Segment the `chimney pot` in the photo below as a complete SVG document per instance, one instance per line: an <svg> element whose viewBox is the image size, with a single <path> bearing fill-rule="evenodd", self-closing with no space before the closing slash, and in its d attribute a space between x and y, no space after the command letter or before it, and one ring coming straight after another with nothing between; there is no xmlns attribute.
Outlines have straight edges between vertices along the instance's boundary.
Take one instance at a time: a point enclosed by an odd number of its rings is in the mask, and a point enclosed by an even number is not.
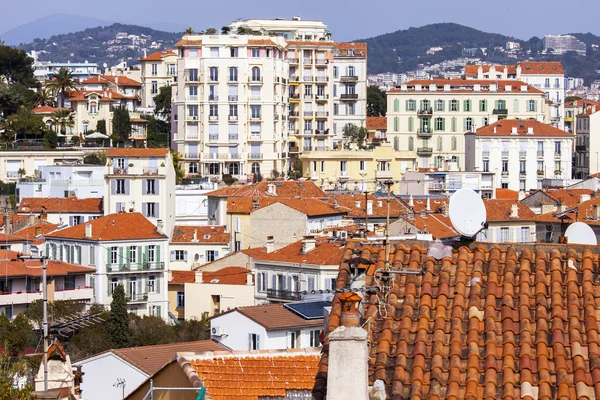
<svg viewBox="0 0 600 400"><path fill-rule="evenodd" d="M157 219L157 229L158 233L163 234L164 234L164 224L163 220L159 219L158 221Z"/></svg>
<svg viewBox="0 0 600 400"><path fill-rule="evenodd" d="M198 268L198 269L195 270L195 283L202 283L203 279L203 274L202 270Z"/></svg>
<svg viewBox="0 0 600 400"><path fill-rule="evenodd" d="M305 254L315 249L316 247L316 242L315 237L311 235L306 235L308 236L305 236L302 242L302 253Z"/></svg>
<svg viewBox="0 0 600 400"><path fill-rule="evenodd" d="M85 237L87 238L91 238L92 236L92 227L91 223L86 223L85 226Z"/></svg>
<svg viewBox="0 0 600 400"><path fill-rule="evenodd" d="M368 215L372 215L373 213L373 201L371 200L367 200L367 209L366 211Z"/></svg>
<svg viewBox="0 0 600 400"><path fill-rule="evenodd" d="M518 204L514 204L511 206L510 217L511 218L515 219L519 218L519 213Z"/></svg>

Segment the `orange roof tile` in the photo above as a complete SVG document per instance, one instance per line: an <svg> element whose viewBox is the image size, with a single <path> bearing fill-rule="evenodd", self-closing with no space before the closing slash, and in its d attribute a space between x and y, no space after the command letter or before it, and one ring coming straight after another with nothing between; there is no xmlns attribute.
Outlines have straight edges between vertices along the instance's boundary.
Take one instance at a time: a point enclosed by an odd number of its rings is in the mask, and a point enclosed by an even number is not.
<svg viewBox="0 0 600 400"><path fill-rule="evenodd" d="M385 117L367 117L366 122L366 126L368 130L387 130L387 118Z"/></svg>
<svg viewBox="0 0 600 400"><path fill-rule="evenodd" d="M80 83L85 84L104 84L111 83L115 84L119 86L128 87L141 87L142 85L141 83L128 77L124 76L103 75L99 75L87 79Z"/></svg>
<svg viewBox="0 0 600 400"><path fill-rule="evenodd" d="M227 198L227 212L237 214L249 214L257 210L279 203L305 214L310 217L318 216L342 214L346 214L346 210L338 209L322 200L313 198L309 199L276 198L262 198L234 197Z"/></svg>
<svg viewBox="0 0 600 400"><path fill-rule="evenodd" d="M334 43L335 47L339 50L344 50L357 49L365 51L367 50L367 43L361 42L357 43Z"/></svg>
<svg viewBox="0 0 600 400"><path fill-rule="evenodd" d="M514 221L515 219L511 217L511 212L512 206L516 204L518 207L518 220L523 221L533 221L536 215L524 204L514 200L509 200L489 199L484 202L486 210L487 222L510 221Z"/></svg>
<svg viewBox="0 0 600 400"><path fill-rule="evenodd" d="M186 283L194 283L195 281L195 271L185 271L173 270L172 269L171 274L172 277L168 284L177 285L182 285Z"/></svg>
<svg viewBox="0 0 600 400"><path fill-rule="evenodd" d="M359 217L364 218L366 213L365 194L337 194L329 196L329 202L332 204L338 204L340 211L345 211L349 217ZM377 197L372 194L369 194L367 200L372 201L372 214L369 215L369 218L383 218L387 216L387 199L385 198ZM392 218L397 217L402 213L409 211L395 198L392 198L390 204L390 215Z"/></svg>
<svg viewBox="0 0 600 400"><path fill-rule="evenodd" d="M539 75L555 75L559 74L562 75L564 74L564 70L561 62L524 62L526 61L518 63L521 67L521 73L524 75Z"/></svg>
<svg viewBox="0 0 600 400"><path fill-rule="evenodd" d="M175 226L173 230L173 234L171 238L171 243L193 243L191 244L200 243L229 243L231 237L230 233L225 232L225 226ZM195 236L197 240L193 240Z"/></svg>
<svg viewBox="0 0 600 400"><path fill-rule="evenodd" d="M42 277L42 264L40 260L18 260L17 257L22 254L14 251L0 249L0 269L2 277L22 277L26 276L33 277ZM47 276L61 276L77 274L91 274L95 272L95 268L86 267L53 260L47 260Z"/></svg>
<svg viewBox="0 0 600 400"><path fill-rule="evenodd" d="M163 50L151 54L143 58L140 58L139 61L159 61L168 56L178 56L176 55L178 54L171 50Z"/></svg>
<svg viewBox="0 0 600 400"><path fill-rule="evenodd" d="M92 94L98 94L98 101L109 102L116 100L125 99L139 99L139 95L126 96L114 91L108 90L76 90L76 91L67 92L66 96L70 102L88 101L88 96Z"/></svg>
<svg viewBox="0 0 600 400"><path fill-rule="evenodd" d="M47 106L41 106L35 108L31 110L32 113L37 114L51 114L60 110L69 110L65 108L58 108Z"/></svg>
<svg viewBox="0 0 600 400"><path fill-rule="evenodd" d="M167 236L158 232L156 226L154 225L140 213L120 213L107 215L88 222L70 227L48 234L45 238L62 238L75 240L104 241L133 240L156 239L165 239ZM85 234L86 225L92 225L92 236L88 238Z"/></svg>
<svg viewBox="0 0 600 400"><path fill-rule="evenodd" d="M107 157L165 157L169 152L169 148L110 148L107 152Z"/></svg>
<svg viewBox="0 0 600 400"><path fill-rule="evenodd" d="M79 199L75 197L69 197L67 198L23 198L17 208L17 212L22 213L27 212L40 213L44 208L47 213L88 213L103 214L103 198L89 198Z"/></svg>
<svg viewBox="0 0 600 400"><path fill-rule="evenodd" d="M407 82L407 92L415 92L415 85L422 85L421 92L429 92L429 87L432 83L436 85L436 92L444 93L444 85L450 85L450 93L489 93L489 84L496 84L496 93L505 93L508 86L510 89L511 93L524 93L529 94L534 93L541 94L545 94L545 92L523 82L514 80L482 80L460 79L433 79L429 80L415 80ZM388 90L388 93L397 93L402 92L401 88ZM474 92L474 85L480 85L480 92ZM521 86L527 86L527 92L521 92Z"/></svg>
<svg viewBox="0 0 600 400"><path fill-rule="evenodd" d="M183 39L181 40L175 44L175 47L192 46L201 46L202 44L202 40L197 40Z"/></svg>
<svg viewBox="0 0 600 400"><path fill-rule="evenodd" d="M497 188L496 191L496 198L500 200L518 200L519 195L518 191L516 191L504 188Z"/></svg>
<svg viewBox="0 0 600 400"><path fill-rule="evenodd" d="M600 288L595 272L599 256L596 246L569 246L542 244L513 246L476 244L457 248L447 247L447 257L418 242L405 242L396 245L392 253L392 270L413 270L419 274L394 274L385 293L363 294L361 323L368 334L368 384L382 380L388 398L407 399L535 399L559 398L573 400L583 397L594 397L594 385L600 384L597 368L587 364L585 360L600 358L600 349L597 342L600 329L596 301ZM384 264L384 247L350 242L340 265L336 286L340 292L336 293L326 327L323 352L313 390L313 399L324 400L327 389L327 376L331 372L328 335L341 325L343 311L341 298L354 282L351 259L369 260L378 265ZM365 286L378 285L378 268L362 264L357 267L366 269Z"/></svg>
<svg viewBox="0 0 600 400"><path fill-rule="evenodd" d="M495 71L503 73L506 67L507 75L516 75L516 65L494 65ZM480 65L465 65L465 75L471 77L478 77L478 72ZM491 70L491 65L487 64L483 64L485 65L481 65L483 73L487 73Z"/></svg>
<svg viewBox="0 0 600 400"><path fill-rule="evenodd" d="M248 42L248 46L279 46L278 44L269 39L249 39Z"/></svg>
<svg viewBox="0 0 600 400"><path fill-rule="evenodd" d="M573 137L573 134L535 120L521 120L505 119L477 129L474 134L478 136L521 136L544 137ZM516 133L512 133L513 128L517 129ZM532 133L528 133L531 127Z"/></svg>
<svg viewBox="0 0 600 400"><path fill-rule="evenodd" d="M246 285L247 283L248 274L251 274L251 271L245 268L233 266L214 271L204 271L202 274L202 283L207 284L217 284L240 285Z"/></svg>
<svg viewBox="0 0 600 400"><path fill-rule="evenodd" d="M2 244L17 243L21 243L26 242L28 238L24 236L21 236L16 234L12 235L8 235L4 233L0 233L0 245Z"/></svg>
<svg viewBox="0 0 600 400"><path fill-rule="evenodd" d="M15 235L28 240L32 240L38 238L42 235L43 236L55 231L57 229L58 225L50 223L43 223L39 222L35 224L26 228L20 230L14 233Z"/></svg>
<svg viewBox="0 0 600 400"><path fill-rule="evenodd" d="M268 304L262 305L242 307L238 307L215 316L210 319L215 320L221 316L233 312L238 312L265 328L267 331L293 329L298 328L319 327L323 326L323 318L317 319L312 319L308 320L301 317L288 309L281 304Z"/></svg>
<svg viewBox="0 0 600 400"><path fill-rule="evenodd" d="M301 393L309 396L317 371L320 355L317 349L292 349L279 351L220 352L201 354L193 354L179 353L177 361L192 385L202 382L207 392L207 397L216 400L257 400L267 398L285 398L292 392Z"/></svg>
<svg viewBox="0 0 600 400"><path fill-rule="evenodd" d="M242 186L229 186L207 193L207 196L220 197L249 197L256 198L260 197L299 198L326 198L327 196L313 181L264 181L254 184ZM269 183L275 184L276 195L269 195L267 192Z"/></svg>
<svg viewBox="0 0 600 400"><path fill-rule="evenodd" d="M543 192L555 200L560 203L564 203L569 208L577 206L580 202L582 195L591 195L594 191L590 189L556 189L552 190L547 190Z"/></svg>
<svg viewBox="0 0 600 400"><path fill-rule="evenodd" d="M263 252L253 255L255 262L260 261L317 265L336 265L343 253L344 249L344 242L330 241L324 237L315 237L316 245L314 249L306 253L302 252L303 244L303 240L297 241L287 246L269 253Z"/></svg>

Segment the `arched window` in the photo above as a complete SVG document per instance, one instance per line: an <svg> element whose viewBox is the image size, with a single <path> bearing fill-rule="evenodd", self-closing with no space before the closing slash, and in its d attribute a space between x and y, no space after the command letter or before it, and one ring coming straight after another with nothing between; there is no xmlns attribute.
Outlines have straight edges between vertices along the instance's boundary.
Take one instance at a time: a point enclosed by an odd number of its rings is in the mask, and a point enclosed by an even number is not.
<svg viewBox="0 0 600 400"><path fill-rule="evenodd" d="M219 164L217 163L212 163L210 164L209 165L209 174L212 175L217 175L220 173L219 168Z"/></svg>
<svg viewBox="0 0 600 400"><path fill-rule="evenodd" d="M87 133L88 131L89 126L89 122L85 121L83 123L83 133Z"/></svg>
<svg viewBox="0 0 600 400"><path fill-rule="evenodd" d="M457 140L456 136L454 136L452 137L451 146L453 151L457 150Z"/></svg>
<svg viewBox="0 0 600 400"><path fill-rule="evenodd" d="M210 81L214 81L212 82L218 81L218 68L216 67L210 67L209 71L209 75Z"/></svg>
<svg viewBox="0 0 600 400"><path fill-rule="evenodd" d="M92 114L96 114L98 111L97 107L97 103L95 102L90 102L89 105L89 113Z"/></svg>
<svg viewBox="0 0 600 400"><path fill-rule="evenodd" d="M257 82L261 81L261 75L260 68L258 67L253 67L252 70L252 81Z"/></svg>
<svg viewBox="0 0 600 400"><path fill-rule="evenodd" d="M228 167L228 173L231 175L239 175L239 164L237 163L230 163Z"/></svg>
<svg viewBox="0 0 600 400"><path fill-rule="evenodd" d="M414 149L414 139L411 135L411 137L409 137L408 144L408 149L409 151L413 151Z"/></svg>
<svg viewBox="0 0 600 400"><path fill-rule="evenodd" d="M251 166L251 173L256 175L260 173L260 164L256 162L253 162Z"/></svg>

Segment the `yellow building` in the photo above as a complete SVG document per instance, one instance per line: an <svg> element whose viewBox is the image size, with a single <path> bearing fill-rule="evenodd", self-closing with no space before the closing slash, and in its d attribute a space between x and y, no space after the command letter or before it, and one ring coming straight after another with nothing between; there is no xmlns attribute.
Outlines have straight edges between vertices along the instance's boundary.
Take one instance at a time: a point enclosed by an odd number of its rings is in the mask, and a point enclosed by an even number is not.
<svg viewBox="0 0 600 400"><path fill-rule="evenodd" d="M382 182L387 180L400 181L406 171L414 168L416 156L412 151L397 151L388 143L384 143L371 149L358 149L354 146L350 149L341 149L325 151L318 151L302 152L301 157L303 168L303 176L312 180L324 189L344 189L366 191L372 191L383 187Z"/></svg>

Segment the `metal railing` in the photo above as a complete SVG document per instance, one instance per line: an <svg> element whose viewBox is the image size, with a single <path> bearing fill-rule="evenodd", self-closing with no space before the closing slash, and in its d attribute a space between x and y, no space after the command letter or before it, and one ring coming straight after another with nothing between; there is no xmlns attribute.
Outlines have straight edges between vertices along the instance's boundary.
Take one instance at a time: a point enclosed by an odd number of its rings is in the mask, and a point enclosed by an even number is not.
<svg viewBox="0 0 600 400"><path fill-rule="evenodd" d="M267 297L268 298L282 300L288 300L292 301L301 300L301 295L300 293L288 290L266 289Z"/></svg>
<svg viewBox="0 0 600 400"><path fill-rule="evenodd" d="M250 153L249 156L250 159L261 159L263 158L263 154L261 153Z"/></svg>

